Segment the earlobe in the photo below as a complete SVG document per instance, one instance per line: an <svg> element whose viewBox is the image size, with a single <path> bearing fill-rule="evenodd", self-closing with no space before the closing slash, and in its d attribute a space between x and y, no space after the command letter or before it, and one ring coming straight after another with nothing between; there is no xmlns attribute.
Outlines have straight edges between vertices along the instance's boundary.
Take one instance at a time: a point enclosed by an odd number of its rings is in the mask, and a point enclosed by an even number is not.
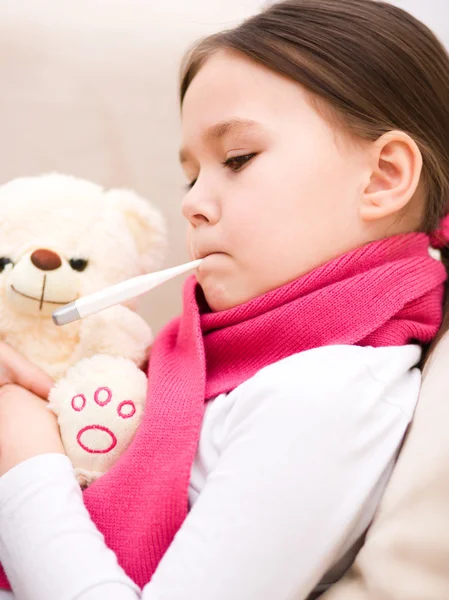
<svg viewBox="0 0 449 600"><path fill-rule="evenodd" d="M369 181L363 192L360 208L360 217L365 221L372 221L396 214L406 207L414 196L419 184L422 167L422 155L415 141L406 132L396 131L391 131L384 134L373 143L370 149L372 167Z"/></svg>

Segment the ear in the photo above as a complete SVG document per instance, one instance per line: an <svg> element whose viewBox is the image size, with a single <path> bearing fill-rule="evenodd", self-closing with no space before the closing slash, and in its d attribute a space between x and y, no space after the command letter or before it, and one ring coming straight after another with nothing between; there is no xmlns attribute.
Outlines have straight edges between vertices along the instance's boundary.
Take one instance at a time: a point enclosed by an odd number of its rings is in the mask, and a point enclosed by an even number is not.
<svg viewBox="0 0 449 600"><path fill-rule="evenodd" d="M384 134L373 143L370 149L371 161L370 178L363 195L360 211L360 217L366 221L372 221L398 213L411 201L418 187L423 163L422 155L415 141L407 133L400 131L391 131Z"/></svg>
<svg viewBox="0 0 449 600"><path fill-rule="evenodd" d="M165 223L161 212L152 205L149 201L142 198L132 191L125 189L113 189L105 192L108 204L112 205L121 212L132 235L136 243L141 259L142 268L146 273L158 269L162 263L167 243L167 237Z"/></svg>

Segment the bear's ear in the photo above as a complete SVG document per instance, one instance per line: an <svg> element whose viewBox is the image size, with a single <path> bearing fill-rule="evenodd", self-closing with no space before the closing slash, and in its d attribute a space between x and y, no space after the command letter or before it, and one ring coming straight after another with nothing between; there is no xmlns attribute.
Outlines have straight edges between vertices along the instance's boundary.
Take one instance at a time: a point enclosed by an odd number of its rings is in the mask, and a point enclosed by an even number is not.
<svg viewBox="0 0 449 600"><path fill-rule="evenodd" d="M141 262L144 272L149 272L159 268L163 260L167 243L167 236L165 222L161 212L157 209L148 201L139 196L131 190L123 189L112 189L105 192L108 204L113 206L121 212L136 243L141 257Z"/></svg>

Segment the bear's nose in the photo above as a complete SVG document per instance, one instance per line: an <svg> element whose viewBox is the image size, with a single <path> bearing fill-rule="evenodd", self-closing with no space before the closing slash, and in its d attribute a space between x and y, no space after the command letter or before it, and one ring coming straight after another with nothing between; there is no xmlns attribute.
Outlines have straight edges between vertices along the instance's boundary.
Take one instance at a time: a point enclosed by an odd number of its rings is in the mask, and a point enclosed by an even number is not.
<svg viewBox="0 0 449 600"><path fill-rule="evenodd" d="M54 252L50 250L46 249L36 249L32 254L30 258L34 266L41 270L46 271L55 270L61 266L62 262L59 256Z"/></svg>

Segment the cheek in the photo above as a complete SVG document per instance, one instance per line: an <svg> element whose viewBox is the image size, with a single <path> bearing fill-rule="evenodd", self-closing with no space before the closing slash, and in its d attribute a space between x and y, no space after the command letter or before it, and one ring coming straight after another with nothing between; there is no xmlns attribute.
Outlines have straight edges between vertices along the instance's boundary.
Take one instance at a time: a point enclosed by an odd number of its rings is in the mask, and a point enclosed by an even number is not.
<svg viewBox="0 0 449 600"><path fill-rule="evenodd" d="M226 217L228 224L225 229L228 236L228 242L237 247L246 254L254 252L265 254L270 248L282 243L282 237L288 229L308 227L313 214L310 210L314 204L307 201L311 194L312 182L306 186L304 182L304 176L294 164L286 165L280 162L275 165L273 161L261 160L241 186L233 191L227 203Z"/></svg>
<svg viewBox="0 0 449 600"><path fill-rule="evenodd" d="M238 186L233 187L226 199L223 217L226 221L224 228L227 246L246 271L256 270L259 275L270 265L281 274L284 268L304 270L328 256L327 245L334 235L348 227L349 211L352 207L350 161L339 154L334 144L324 138L322 154L317 147L320 140L313 144L281 146L261 156L242 176Z"/></svg>
<svg viewBox="0 0 449 600"><path fill-rule="evenodd" d="M298 146L295 151L286 152L278 157L276 173L276 183L273 187L271 180L265 182L266 194L275 199L278 217L282 217L286 228L296 227L298 234L306 233L311 228L323 227L325 220L341 219L345 212L345 205L352 201L351 192L351 175L350 160L339 152L335 144L326 137L318 137L318 142ZM268 208L268 214L275 219L272 209ZM317 147L320 139L322 148Z"/></svg>
<svg viewBox="0 0 449 600"><path fill-rule="evenodd" d="M338 183L344 179L350 161L348 148L343 142L336 138L336 133L321 119L313 116L307 121L300 124L296 122L287 130L283 130L282 141L276 151L278 155L274 157L278 180L281 186L287 190L294 191L303 197L311 196L316 198L322 195L332 193Z"/></svg>

